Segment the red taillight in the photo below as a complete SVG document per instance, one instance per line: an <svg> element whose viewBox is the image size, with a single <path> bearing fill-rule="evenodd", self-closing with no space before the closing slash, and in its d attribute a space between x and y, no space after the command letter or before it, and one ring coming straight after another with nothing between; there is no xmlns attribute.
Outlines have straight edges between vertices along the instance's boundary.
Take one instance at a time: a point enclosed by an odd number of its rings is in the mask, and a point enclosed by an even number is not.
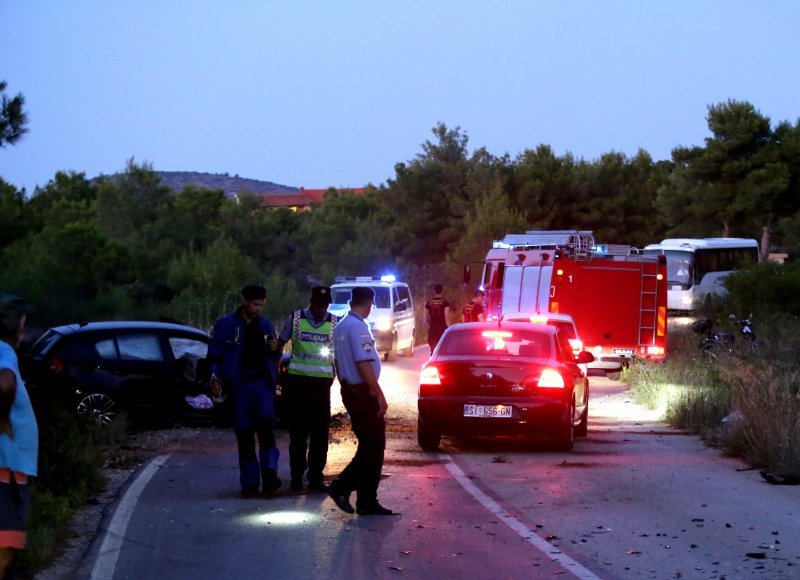
<svg viewBox="0 0 800 580"><path fill-rule="evenodd" d="M543 388L564 388L564 381L562 375L554 369L545 368L542 372L538 382L538 387Z"/></svg>
<svg viewBox="0 0 800 580"><path fill-rule="evenodd" d="M62 362L57 358L50 359L49 368L52 373L57 374L63 370L64 366Z"/></svg>
<svg viewBox="0 0 800 580"><path fill-rule="evenodd" d="M482 334L483 337L492 338L508 338L512 337L512 333L508 331L492 330L487 331L483 331Z"/></svg>
<svg viewBox="0 0 800 580"><path fill-rule="evenodd" d="M420 377L420 385L441 385L441 379L438 370L435 366L424 367L421 372Z"/></svg>

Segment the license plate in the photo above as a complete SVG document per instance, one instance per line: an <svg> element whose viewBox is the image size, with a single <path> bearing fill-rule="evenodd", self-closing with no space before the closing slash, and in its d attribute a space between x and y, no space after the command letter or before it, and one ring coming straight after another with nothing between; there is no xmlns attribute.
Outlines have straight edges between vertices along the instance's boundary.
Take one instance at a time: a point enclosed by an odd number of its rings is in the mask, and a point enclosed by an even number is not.
<svg viewBox="0 0 800 580"><path fill-rule="evenodd" d="M493 406L481 405L464 405L464 417L500 418L512 418L512 406L506 405L497 405Z"/></svg>
<svg viewBox="0 0 800 580"><path fill-rule="evenodd" d="M614 348L613 350L612 348L612 353L616 355L629 356L633 356L634 354L634 349L628 349Z"/></svg>

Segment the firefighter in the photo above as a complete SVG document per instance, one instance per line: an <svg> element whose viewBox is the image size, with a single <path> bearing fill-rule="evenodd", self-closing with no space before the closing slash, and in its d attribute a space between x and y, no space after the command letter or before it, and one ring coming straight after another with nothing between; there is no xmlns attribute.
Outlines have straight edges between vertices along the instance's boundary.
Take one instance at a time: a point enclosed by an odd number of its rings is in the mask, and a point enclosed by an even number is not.
<svg viewBox="0 0 800 580"><path fill-rule="evenodd" d="M334 377L332 342L332 334L338 319L327 311L331 301L330 287L313 287L308 308L295 311L287 320L279 337L279 348L291 340L291 357L288 368L288 382L285 393L288 404L288 415L290 439L289 452L290 457L291 489L297 491L303 489L303 477L307 470L308 489L324 491L324 480L323 473L327 460L330 414L330 390Z"/></svg>
<svg viewBox="0 0 800 580"><path fill-rule="evenodd" d="M425 316L428 327L428 343L432 354L438 342L448 325L448 321L450 313L450 304L443 296L443 285L437 283L434 287L434 296L425 304Z"/></svg>
<svg viewBox="0 0 800 580"><path fill-rule="evenodd" d="M483 307L484 293L483 291L478 289L473 294L471 301L464 306L462 312L464 322L482 322L486 320Z"/></svg>

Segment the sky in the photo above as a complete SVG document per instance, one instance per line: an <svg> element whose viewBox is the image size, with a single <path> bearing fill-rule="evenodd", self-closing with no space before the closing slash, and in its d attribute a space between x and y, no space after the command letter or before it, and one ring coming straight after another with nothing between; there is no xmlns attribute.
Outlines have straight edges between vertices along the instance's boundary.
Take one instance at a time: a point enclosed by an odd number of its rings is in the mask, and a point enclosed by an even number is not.
<svg viewBox="0 0 800 580"><path fill-rule="evenodd" d="M466 133L470 152L483 147L493 155L518 155L541 144L591 162L610 150L633 156L642 148L656 160L667 159L676 145L701 145L710 134L706 122L708 106L732 99L750 102L774 123L800 118L800 2L793 0L750 1L732 0L405 0L401 1L155 0L0 0L0 79L7 82L6 96L24 94L30 131L19 143L0 148L0 177L30 194L53 179L57 171L76 171L91 177L123 171L129 159L151 164L155 170L222 173L309 189L379 185L395 177L395 164L416 159L438 122Z"/></svg>

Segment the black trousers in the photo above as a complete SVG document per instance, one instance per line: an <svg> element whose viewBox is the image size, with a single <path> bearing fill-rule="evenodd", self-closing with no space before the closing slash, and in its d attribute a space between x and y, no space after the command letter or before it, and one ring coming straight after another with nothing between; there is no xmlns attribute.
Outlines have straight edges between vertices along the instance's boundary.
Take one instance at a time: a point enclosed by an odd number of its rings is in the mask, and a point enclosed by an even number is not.
<svg viewBox="0 0 800 580"><path fill-rule="evenodd" d="M341 391L343 403L350 416L353 431L358 441L357 450L352 460L342 472L335 484L337 491L347 494L353 491L357 491L357 506L368 508L377 503L377 491L380 480L386 443L385 428L385 418L378 415L378 403L376 398L370 395L366 383L356 385L343 385Z"/></svg>
<svg viewBox="0 0 800 580"><path fill-rule="evenodd" d="M434 350L447 327L445 326L439 326L433 325L429 327L428 334L428 342L431 352Z"/></svg>
<svg viewBox="0 0 800 580"><path fill-rule="evenodd" d="M326 464L329 440L330 406L330 388L334 379L290 375L287 387L288 414L290 441L289 448L291 479L299 482L307 470L308 481L315 484L323 482L323 472Z"/></svg>

